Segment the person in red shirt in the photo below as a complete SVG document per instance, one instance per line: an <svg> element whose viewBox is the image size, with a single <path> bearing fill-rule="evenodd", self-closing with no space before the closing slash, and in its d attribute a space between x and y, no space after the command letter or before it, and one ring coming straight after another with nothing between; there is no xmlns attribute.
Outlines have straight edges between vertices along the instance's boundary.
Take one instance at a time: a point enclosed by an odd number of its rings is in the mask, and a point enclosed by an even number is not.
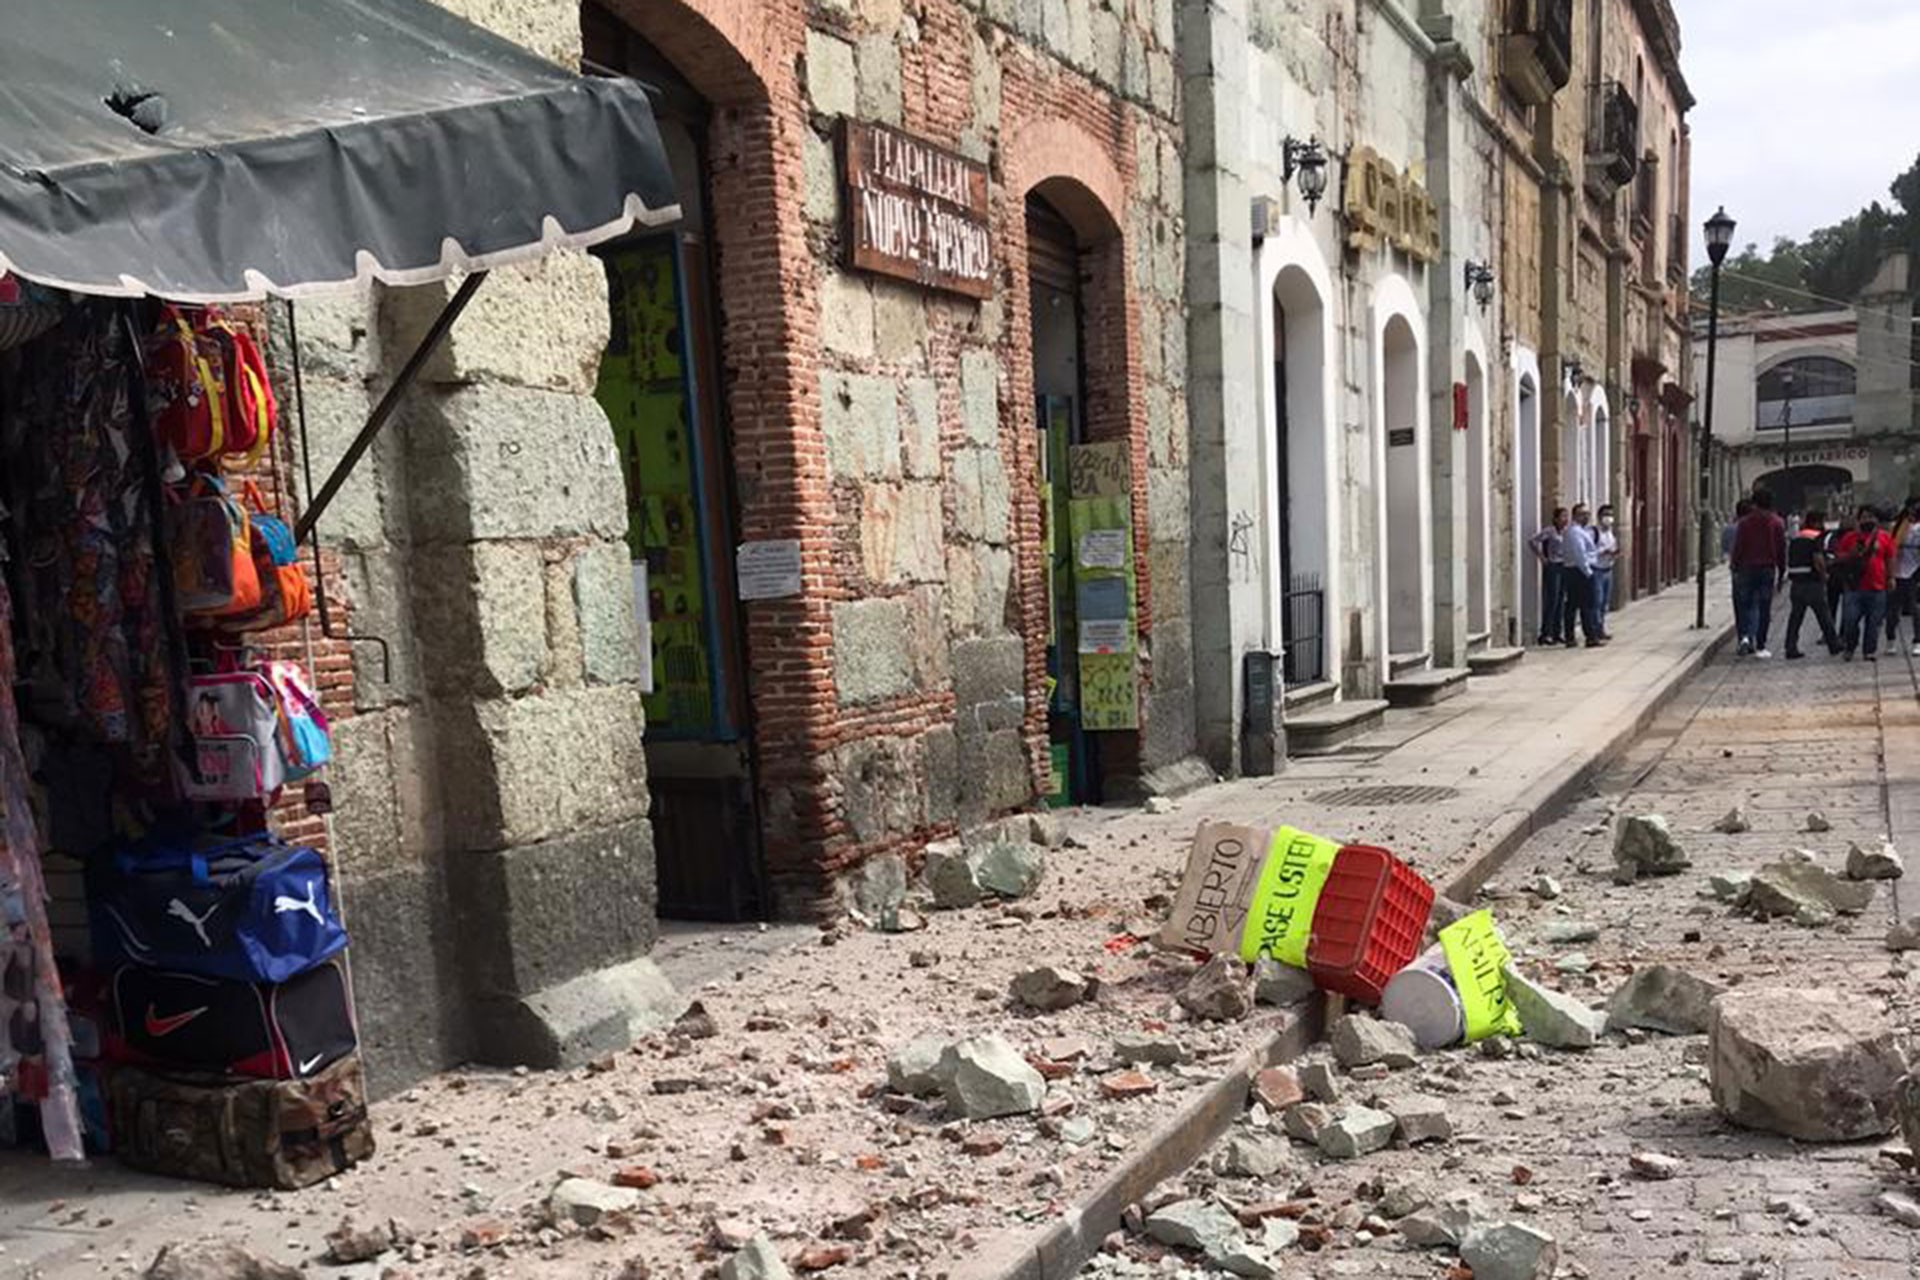
<svg viewBox="0 0 1920 1280"><path fill-rule="evenodd" d="M1893 538L1880 526L1878 514L1872 507L1860 507L1855 529L1843 535L1836 548L1837 559L1849 584L1843 599L1841 642L1845 659L1850 661L1858 648L1866 661L1875 661L1879 635L1884 622L1890 570L1894 554Z"/></svg>
<svg viewBox="0 0 1920 1280"><path fill-rule="evenodd" d="M1774 512L1772 494L1760 488L1752 494L1752 508L1735 524L1730 551L1737 616L1736 623L1740 653L1763 659L1772 656L1767 646L1775 587L1785 572L1786 529L1783 520Z"/></svg>

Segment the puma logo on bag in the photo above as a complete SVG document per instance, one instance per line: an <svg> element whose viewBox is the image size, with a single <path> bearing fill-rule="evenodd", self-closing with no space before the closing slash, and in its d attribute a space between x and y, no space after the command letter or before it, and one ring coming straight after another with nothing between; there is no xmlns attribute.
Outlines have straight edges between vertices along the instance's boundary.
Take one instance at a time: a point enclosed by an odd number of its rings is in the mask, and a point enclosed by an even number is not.
<svg viewBox="0 0 1920 1280"><path fill-rule="evenodd" d="M217 901L208 907L204 914L196 916L185 903L176 897L169 901L167 914L191 925L199 937L204 947L211 949L212 945L204 926L220 905Z"/></svg>
<svg viewBox="0 0 1920 1280"><path fill-rule="evenodd" d="M311 916L317 924L324 926L326 922L318 909L316 899L317 882L311 880L306 883L306 896L304 900L285 895L277 895L274 900L273 909L276 915L291 912L303 912Z"/></svg>

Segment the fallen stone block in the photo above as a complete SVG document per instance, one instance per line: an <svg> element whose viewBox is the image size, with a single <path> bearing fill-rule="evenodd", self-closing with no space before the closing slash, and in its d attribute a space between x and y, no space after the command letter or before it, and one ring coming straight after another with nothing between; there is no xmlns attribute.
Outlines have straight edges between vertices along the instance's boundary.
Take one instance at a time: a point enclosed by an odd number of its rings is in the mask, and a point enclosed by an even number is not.
<svg viewBox="0 0 1920 1280"><path fill-rule="evenodd" d="M1898 952L1920 950L1920 916L1914 916L1890 926L1885 937L1885 946L1890 951Z"/></svg>
<svg viewBox="0 0 1920 1280"><path fill-rule="evenodd" d="M1142 1063L1158 1066L1171 1066L1188 1061L1188 1050L1174 1038L1163 1033L1145 1032L1125 1032L1115 1036L1113 1043L1114 1058L1124 1063Z"/></svg>
<svg viewBox="0 0 1920 1280"><path fill-rule="evenodd" d="M1859 881L1872 880L1896 880L1904 875L1904 861L1890 841L1883 841L1871 849L1856 843L1850 844L1846 857L1845 874L1850 879Z"/></svg>
<svg viewBox="0 0 1920 1280"><path fill-rule="evenodd" d="M982 890L1002 897L1016 899L1028 897L1036 892L1045 876L1045 853L1035 844L1001 840L987 846L975 854L975 876Z"/></svg>
<svg viewBox="0 0 1920 1280"><path fill-rule="evenodd" d="M1624 816L1616 829L1613 852L1616 865L1616 878L1630 882L1639 876L1676 874L1691 866L1691 861L1675 838L1665 817L1657 814Z"/></svg>
<svg viewBox="0 0 1920 1280"><path fill-rule="evenodd" d="M1382 1149L1391 1143L1398 1122L1391 1113L1357 1105L1347 1108L1319 1131L1315 1141L1320 1150L1333 1159L1353 1159Z"/></svg>
<svg viewBox="0 0 1920 1280"><path fill-rule="evenodd" d="M1004 1038L989 1034L946 1045L937 1069L950 1112L965 1119L985 1119L1036 1111L1046 1096L1044 1080Z"/></svg>
<svg viewBox="0 0 1920 1280"><path fill-rule="evenodd" d="M1299 1003L1313 996L1317 989L1310 975L1305 971L1269 958L1263 957L1256 961L1254 968L1255 1001L1259 1004L1284 1007Z"/></svg>
<svg viewBox="0 0 1920 1280"><path fill-rule="evenodd" d="M1678 1158L1658 1152L1633 1152L1629 1159L1629 1170L1639 1178L1652 1181L1671 1180L1681 1172L1683 1165Z"/></svg>
<svg viewBox="0 0 1920 1280"><path fill-rule="evenodd" d="M1714 1002L1708 1028L1709 1080L1712 1097L1719 1111L1735 1124L1809 1141L1855 1141L1889 1134L1896 1125L1894 1098L1906 1066L1891 1025L1873 1004L1827 989L1794 989L1779 987L1738 987Z"/></svg>
<svg viewBox="0 0 1920 1280"><path fill-rule="evenodd" d="M370 1261L392 1247L394 1243L393 1233L387 1224L381 1223L363 1229L349 1217L343 1219L336 1228L325 1237L327 1259L332 1263L343 1266Z"/></svg>
<svg viewBox="0 0 1920 1280"><path fill-rule="evenodd" d="M1910 1153L1920 1154L1920 1070L1916 1070L1901 1082L1895 1093L1895 1108L1897 1121Z"/></svg>
<svg viewBox="0 0 1920 1280"><path fill-rule="evenodd" d="M1325 1104L1317 1102L1305 1102L1288 1109L1284 1114L1282 1120L1284 1130L1290 1137L1317 1145L1320 1133L1334 1122L1334 1114L1331 1108Z"/></svg>
<svg viewBox="0 0 1920 1280"><path fill-rule="evenodd" d="M1329 1044L1337 1061L1350 1068L1379 1063L1409 1065L1418 1059L1418 1047L1412 1032L1403 1025L1360 1014L1348 1014L1336 1021L1328 1033Z"/></svg>
<svg viewBox="0 0 1920 1280"><path fill-rule="evenodd" d="M1713 830L1722 834L1741 834L1751 830L1751 824L1744 806L1737 804L1714 824Z"/></svg>
<svg viewBox="0 0 1920 1280"><path fill-rule="evenodd" d="M1065 822L1058 814L1042 811L1028 814L1029 838L1032 843L1046 849L1057 849L1065 843L1067 834Z"/></svg>
<svg viewBox="0 0 1920 1280"><path fill-rule="evenodd" d="M1607 1017L1574 997L1536 984L1510 964L1505 967L1508 997L1520 1019L1524 1035L1531 1040L1550 1047L1579 1050L1594 1047L1605 1029Z"/></svg>
<svg viewBox="0 0 1920 1280"><path fill-rule="evenodd" d="M1920 1228L1920 1202L1908 1195L1900 1192L1888 1191L1876 1197L1874 1201L1875 1208L1901 1225L1910 1228Z"/></svg>
<svg viewBox="0 0 1920 1280"><path fill-rule="evenodd" d="M1144 1232L1152 1239L1161 1244L1206 1253L1220 1248L1241 1235L1239 1223L1233 1214L1218 1204L1208 1200L1188 1199L1169 1204L1153 1212L1145 1219Z"/></svg>
<svg viewBox="0 0 1920 1280"><path fill-rule="evenodd" d="M1809 812L1805 817L1804 830L1809 833L1826 833L1831 831L1831 823L1823 811L1815 810Z"/></svg>
<svg viewBox="0 0 1920 1280"><path fill-rule="evenodd" d="M1242 1238L1236 1238L1208 1254L1208 1260L1216 1266L1233 1275L1254 1280L1272 1280L1280 1275L1280 1265L1275 1251L1261 1243L1257 1244Z"/></svg>
<svg viewBox="0 0 1920 1280"><path fill-rule="evenodd" d="M1439 1098L1417 1094L1389 1101L1385 1107L1397 1121L1399 1138L1410 1146L1425 1142L1444 1142L1453 1139L1453 1130L1446 1104Z"/></svg>
<svg viewBox="0 0 1920 1280"><path fill-rule="evenodd" d="M895 1049L889 1056L887 1062L888 1085L893 1091L918 1096L927 1096L940 1092L942 1088L940 1069L943 1054L949 1042L947 1038L937 1035L919 1037Z"/></svg>
<svg viewBox="0 0 1920 1280"><path fill-rule="evenodd" d="M1829 922L1836 914L1860 914L1871 904L1876 888L1871 882L1846 881L1815 864L1784 860L1767 864L1754 873L1745 902L1745 909L1759 920L1786 917L1808 926Z"/></svg>
<svg viewBox="0 0 1920 1280"><path fill-rule="evenodd" d="M1751 887L1752 873L1745 871L1724 871L1711 874L1709 878L1709 889L1714 898L1738 905L1743 904Z"/></svg>
<svg viewBox="0 0 1920 1280"><path fill-rule="evenodd" d="M1557 900L1562 894L1563 888L1560 882L1551 875L1539 874L1525 885L1527 892L1545 901Z"/></svg>
<svg viewBox="0 0 1920 1280"><path fill-rule="evenodd" d="M1072 970L1055 965L1041 965L1024 970L1015 976L1010 985L1010 994L1017 1003L1034 1010L1050 1012L1066 1009L1088 998L1093 986L1086 977Z"/></svg>
<svg viewBox="0 0 1920 1280"><path fill-rule="evenodd" d="M548 1211L554 1221L570 1221L581 1226L592 1226L611 1214L630 1212L641 1203L641 1194L638 1190L585 1178L566 1178L555 1187L548 1197Z"/></svg>
<svg viewBox="0 0 1920 1280"><path fill-rule="evenodd" d="M791 1280L792 1274L776 1250L770 1239L764 1234L756 1234L750 1239L719 1268L720 1280Z"/></svg>
<svg viewBox="0 0 1920 1280"><path fill-rule="evenodd" d="M1521 1223L1503 1222L1476 1228L1461 1243L1461 1259L1471 1268L1474 1280L1549 1280L1558 1265L1558 1247L1555 1238L1545 1232Z"/></svg>
<svg viewBox="0 0 1920 1280"><path fill-rule="evenodd" d="M1569 945L1598 940L1601 932L1599 925L1590 921L1567 920L1550 922L1542 930L1541 937L1544 942L1554 945Z"/></svg>
<svg viewBox="0 0 1920 1280"><path fill-rule="evenodd" d="M1616 989L1607 1004L1607 1026L1612 1029L1641 1028L1676 1035L1700 1034L1706 1032L1712 1003L1727 988L1668 965L1652 965L1639 969Z"/></svg>
<svg viewBox="0 0 1920 1280"><path fill-rule="evenodd" d="M985 895L978 878L975 856L959 840L930 843L926 849L923 875L934 905L937 909L957 909L977 905Z"/></svg>
<svg viewBox="0 0 1920 1280"><path fill-rule="evenodd" d="M1252 986L1246 966L1236 957L1222 954L1213 956L1192 975L1177 995L1178 1002L1192 1017L1205 1021L1235 1021L1245 1018L1253 1009Z"/></svg>
<svg viewBox="0 0 1920 1280"><path fill-rule="evenodd" d="M1291 1153L1286 1141L1241 1135L1230 1138L1221 1150L1216 1166L1217 1171L1226 1176L1264 1179L1275 1175L1291 1163Z"/></svg>
<svg viewBox="0 0 1920 1280"><path fill-rule="evenodd" d="M196 1241L164 1245L143 1273L144 1280L302 1280L302 1273L294 1268L260 1257L233 1243L221 1241Z"/></svg>
<svg viewBox="0 0 1920 1280"><path fill-rule="evenodd" d="M1301 1084L1308 1096L1322 1103L1333 1104L1340 1102L1341 1093L1338 1077L1331 1064L1324 1062L1311 1062L1300 1067L1297 1073Z"/></svg>

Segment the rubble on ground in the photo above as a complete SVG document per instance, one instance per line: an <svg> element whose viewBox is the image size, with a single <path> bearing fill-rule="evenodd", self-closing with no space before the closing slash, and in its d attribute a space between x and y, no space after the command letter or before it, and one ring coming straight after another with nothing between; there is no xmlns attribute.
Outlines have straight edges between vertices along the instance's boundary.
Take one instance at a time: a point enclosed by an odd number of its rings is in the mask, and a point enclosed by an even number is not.
<svg viewBox="0 0 1920 1280"><path fill-rule="evenodd" d="M1348 1014L1336 1021L1328 1032L1328 1041L1336 1060L1343 1066L1351 1068L1383 1063L1391 1068L1408 1068L1418 1062L1418 1048L1412 1032L1404 1025L1361 1014Z"/></svg>
<svg viewBox="0 0 1920 1280"><path fill-rule="evenodd" d="M1113 1043L1114 1058L1123 1063L1139 1063L1158 1066L1172 1066L1188 1061L1190 1056L1184 1046L1172 1036L1156 1032L1126 1032L1115 1037Z"/></svg>
<svg viewBox="0 0 1920 1280"><path fill-rule="evenodd" d="M344 1219L325 1238L327 1260L337 1265L349 1265L370 1261L392 1248L395 1242L395 1232L389 1223L377 1223L370 1227L360 1227L349 1217Z"/></svg>
<svg viewBox="0 0 1920 1280"><path fill-rule="evenodd" d="M1920 916L1912 916L1902 921L1898 921L1890 926L1885 936L1885 946L1887 950L1898 952L1920 950Z"/></svg>
<svg viewBox="0 0 1920 1280"><path fill-rule="evenodd" d="M593 1179L572 1177L561 1180L548 1197L548 1209L555 1222L569 1221L582 1227L592 1227L610 1214L628 1213L640 1205L642 1193L636 1189L616 1186Z"/></svg>
<svg viewBox="0 0 1920 1280"><path fill-rule="evenodd" d="M1874 1207L1905 1227L1920 1229L1920 1201L1904 1193L1889 1191L1876 1196Z"/></svg>
<svg viewBox="0 0 1920 1280"><path fill-rule="evenodd" d="M1631 1172L1640 1178L1652 1181L1672 1180L1683 1168L1681 1160L1665 1153L1637 1151L1630 1155L1629 1165Z"/></svg>
<svg viewBox="0 0 1920 1280"><path fill-rule="evenodd" d="M1397 1127L1396 1118L1390 1113L1355 1104L1348 1107L1336 1115L1330 1123L1319 1129L1315 1140L1321 1151L1334 1159L1347 1160L1356 1158L1384 1148L1391 1142Z"/></svg>
<svg viewBox="0 0 1920 1280"><path fill-rule="evenodd" d="M1016 824L1002 824L1002 830L986 832L971 842L962 838L937 841L927 845L922 875L934 907L947 910L971 907L989 898L1023 899L1036 892L1045 876L1045 849L1029 841L1010 838L1007 828Z"/></svg>
<svg viewBox="0 0 1920 1280"><path fill-rule="evenodd" d="M1090 997L1094 984L1079 972L1048 963L1023 970L1014 977L1010 985L1010 994L1018 1004L1037 1011L1054 1012L1068 1008Z"/></svg>
<svg viewBox="0 0 1920 1280"><path fill-rule="evenodd" d="M1402 1216L1398 1223L1399 1232L1408 1242L1422 1248L1457 1248L1486 1215L1487 1209L1477 1196L1467 1193L1455 1193Z"/></svg>
<svg viewBox="0 0 1920 1280"><path fill-rule="evenodd" d="M1252 982L1246 965L1233 956L1215 955L1198 969L1178 993L1178 1002L1192 1017L1204 1021L1237 1021L1251 1014L1254 1003Z"/></svg>
<svg viewBox="0 0 1920 1280"><path fill-rule="evenodd" d="M1713 825L1713 831L1722 834L1742 834L1751 830L1751 823L1744 805L1737 804Z"/></svg>
<svg viewBox="0 0 1920 1280"><path fill-rule="evenodd" d="M1505 969L1508 997L1519 1017L1525 1038L1549 1047L1568 1049L1590 1049L1597 1043L1606 1026L1607 1015L1594 1010L1576 997L1539 985L1510 964Z"/></svg>
<svg viewBox="0 0 1920 1280"><path fill-rule="evenodd" d="M1162 1244L1209 1254L1240 1235L1240 1225L1235 1216L1216 1203L1195 1199L1175 1201L1153 1212L1145 1219L1145 1231L1148 1236Z"/></svg>
<svg viewBox="0 0 1920 1280"><path fill-rule="evenodd" d="M1425 1142L1446 1142L1453 1138L1453 1126L1445 1103L1438 1098L1417 1094L1389 1101L1385 1107L1396 1121L1398 1138L1410 1146Z"/></svg>
<svg viewBox="0 0 1920 1280"><path fill-rule="evenodd" d="M1691 867L1691 861L1674 836L1666 818L1658 814L1624 816L1616 830L1613 851L1616 867L1615 878L1628 883L1641 876L1656 876L1676 874Z"/></svg>
<svg viewBox="0 0 1920 1280"><path fill-rule="evenodd" d="M990 1034L957 1041L946 1046L936 1069L949 1110L956 1117L979 1120L1038 1111L1046 1093L1045 1081L1003 1037Z"/></svg>
<svg viewBox="0 0 1920 1280"><path fill-rule="evenodd" d="M1706 896L1738 906L1744 903L1751 886L1752 872L1739 870L1712 873L1709 878L1709 888Z"/></svg>
<svg viewBox="0 0 1920 1280"><path fill-rule="evenodd" d="M1727 988L1670 966L1655 964L1637 970L1610 996L1607 1007L1607 1025L1609 1029L1641 1028L1676 1035L1700 1034L1706 1032L1713 1000Z"/></svg>
<svg viewBox="0 0 1920 1280"><path fill-rule="evenodd" d="M887 1062L888 1086L896 1092L917 1096L926 1096L939 1093L943 1085L939 1069L948 1040L938 1035L920 1036L895 1050L889 1056Z"/></svg>
<svg viewBox="0 0 1920 1280"><path fill-rule="evenodd" d="M1915 1071L1902 1080L1895 1093L1894 1103L1897 1123L1911 1153L1920 1157L1920 1067L1916 1067Z"/></svg>
<svg viewBox="0 0 1920 1280"><path fill-rule="evenodd" d="M294 1268L260 1257L234 1243L223 1241L195 1241L170 1244L163 1246L142 1274L144 1280L302 1280L302 1274Z"/></svg>
<svg viewBox="0 0 1920 1280"><path fill-rule="evenodd" d="M791 1280L792 1274L768 1237L763 1234L756 1234L722 1264L719 1273L720 1280Z"/></svg>
<svg viewBox="0 0 1920 1280"><path fill-rule="evenodd" d="M1872 1005L1834 990L1741 986L1716 999L1709 1023L1709 1080L1713 1099L1720 1112L1736 1124L1815 1142L1854 1141L1887 1135L1895 1126L1893 1095L1906 1069L1891 1023Z"/></svg>
<svg viewBox="0 0 1920 1280"><path fill-rule="evenodd" d="M1473 1280L1550 1280L1558 1264L1558 1246L1551 1235L1523 1223L1504 1222L1477 1227L1468 1234L1461 1246L1461 1258L1472 1270Z"/></svg>
<svg viewBox="0 0 1920 1280"><path fill-rule="evenodd" d="M1752 877L1743 908L1757 919L1788 918L1801 925L1811 927L1830 923L1836 915L1857 915L1864 911L1874 898L1874 883L1844 880L1815 863L1783 860L1763 865Z"/></svg>
<svg viewBox="0 0 1920 1280"><path fill-rule="evenodd" d="M1804 824L1804 830L1808 833L1820 834L1832 831L1831 824L1825 812L1818 810L1808 812Z"/></svg>
<svg viewBox="0 0 1920 1280"><path fill-rule="evenodd" d="M1256 1004L1284 1007L1296 1004L1314 995L1318 989L1310 975L1303 970L1263 956L1254 965L1254 991Z"/></svg>
<svg viewBox="0 0 1920 1280"><path fill-rule="evenodd" d="M1849 845L1845 863L1845 874L1849 879L1862 881L1873 880L1893 880L1901 878L1904 872L1903 860L1891 842L1883 840L1871 849L1856 842Z"/></svg>

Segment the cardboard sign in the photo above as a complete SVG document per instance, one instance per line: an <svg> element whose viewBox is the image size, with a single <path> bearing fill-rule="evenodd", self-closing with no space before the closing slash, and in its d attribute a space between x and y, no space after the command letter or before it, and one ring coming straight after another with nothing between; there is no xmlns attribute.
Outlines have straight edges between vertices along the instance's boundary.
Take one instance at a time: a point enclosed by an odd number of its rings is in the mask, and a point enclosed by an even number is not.
<svg viewBox="0 0 1920 1280"><path fill-rule="evenodd" d="M1520 1019L1508 998L1504 968L1511 956L1489 911L1482 908L1440 931L1438 937L1448 964L1449 974L1461 1001L1465 1025L1465 1040L1470 1043L1498 1034L1512 1036L1520 1034Z"/></svg>
<svg viewBox="0 0 1920 1280"><path fill-rule="evenodd" d="M1206 823L1197 830L1172 915L1160 934L1160 941L1171 947L1207 952L1237 952L1270 842L1269 831L1226 823Z"/></svg>
<svg viewBox="0 0 1920 1280"><path fill-rule="evenodd" d="M1250 963L1264 956L1298 968L1304 968L1315 907L1340 847L1338 842L1283 826L1273 833L1249 908L1239 947L1240 958Z"/></svg>

